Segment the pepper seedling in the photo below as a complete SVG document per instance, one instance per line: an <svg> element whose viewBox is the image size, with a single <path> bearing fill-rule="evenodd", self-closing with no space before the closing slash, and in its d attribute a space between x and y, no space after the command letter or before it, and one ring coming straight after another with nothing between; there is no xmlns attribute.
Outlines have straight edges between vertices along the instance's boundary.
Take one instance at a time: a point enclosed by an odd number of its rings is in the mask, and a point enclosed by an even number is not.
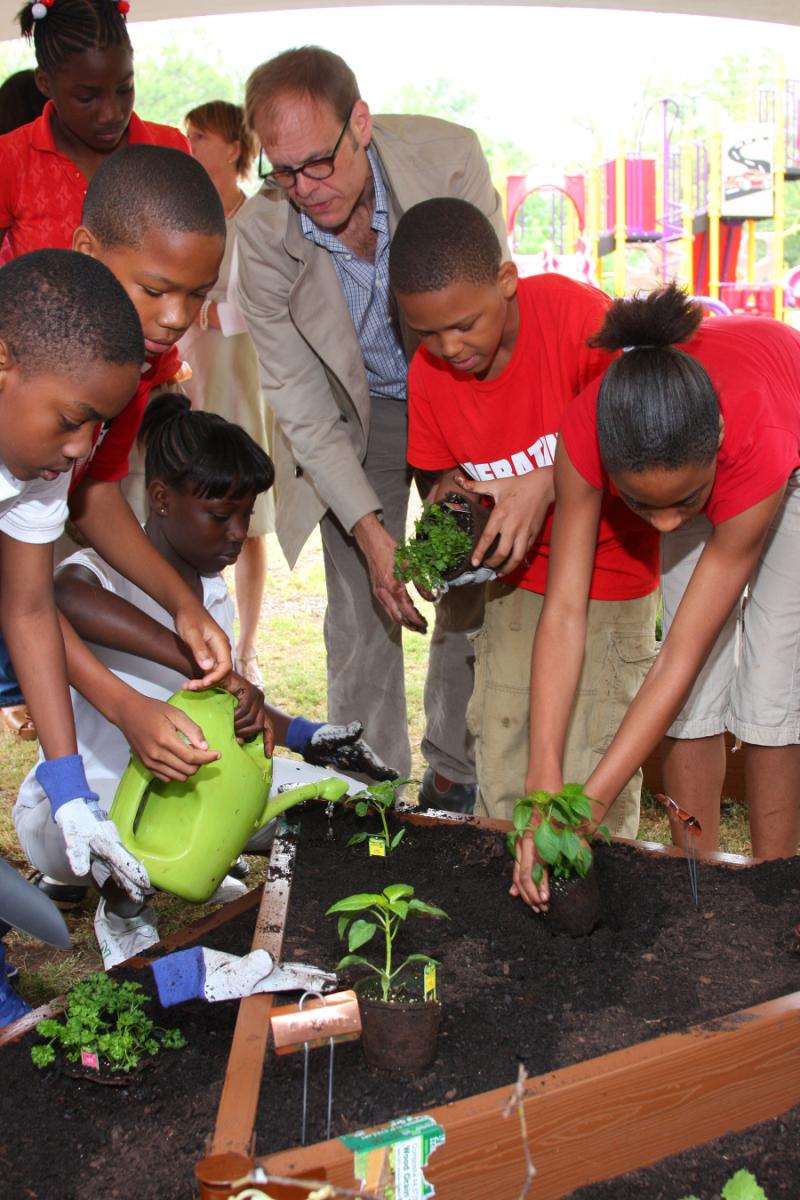
<svg viewBox="0 0 800 1200"><path fill-rule="evenodd" d="M428 592L433 592L445 583L446 574L472 553L473 537L461 527L453 513L441 504L435 502L424 507L421 516L416 520L413 537L401 540L396 547L394 577L401 582L413 582Z"/></svg>
<svg viewBox="0 0 800 1200"><path fill-rule="evenodd" d="M74 987L69 994L63 1019L45 1018L36 1027L36 1033L45 1040L31 1048L31 1059L37 1067L45 1067L56 1060L56 1046L60 1047L68 1062L79 1062L84 1052L96 1054L112 1073L124 1073L133 1070L145 1055L157 1055L161 1049L180 1049L187 1044L180 1030L158 1028L145 1010L151 1000L139 983L128 981L118 983L104 973L97 972Z"/></svg>
<svg viewBox="0 0 800 1200"><path fill-rule="evenodd" d="M556 878L586 877L592 865L593 857L591 848L580 834L586 832L592 817L592 803L580 784L565 784L559 792L536 791L516 801L513 817L514 829L506 836L510 853L515 857L518 840L531 833L531 820L535 812L540 818L533 832L533 839L538 861L534 863L531 876L537 887L541 884L545 864ZM599 824L592 834L607 842L611 840L607 827Z"/></svg>
<svg viewBox="0 0 800 1200"><path fill-rule="evenodd" d="M348 806L354 809L356 816L363 818L373 813L379 816L382 826L382 834L372 834L364 830L353 835L347 841L348 846L360 844L373 837L379 838L383 843L387 855L396 847L405 834L405 827L399 830L391 837L388 826L387 815L393 808L400 788L412 782L411 779L399 779L370 784L364 791L358 793L348 801Z"/></svg>
<svg viewBox="0 0 800 1200"><path fill-rule="evenodd" d="M425 915L449 919L444 910L414 898L414 888L406 883L391 884L378 894L363 893L351 895L335 903L327 910L326 915L339 915L338 935L341 939L347 934L348 954L337 963L337 971L356 965L368 967L380 979L382 999L388 1001L393 990L393 983L409 963L416 962L438 965L437 960L426 954L410 954L398 967L393 967L393 943L401 923L411 914ZM377 966L368 959L354 952L371 940L380 928L384 936L384 966ZM356 918L359 912L367 915Z"/></svg>

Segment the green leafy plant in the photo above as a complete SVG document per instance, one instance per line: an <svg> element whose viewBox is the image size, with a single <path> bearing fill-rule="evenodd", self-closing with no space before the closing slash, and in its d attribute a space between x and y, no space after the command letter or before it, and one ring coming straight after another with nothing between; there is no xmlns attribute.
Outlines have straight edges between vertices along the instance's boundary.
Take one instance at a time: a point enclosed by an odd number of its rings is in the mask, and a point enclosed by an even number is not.
<svg viewBox="0 0 800 1200"><path fill-rule="evenodd" d="M396 547L394 577L402 582L412 581L428 591L433 591L445 582L445 573L470 554L472 549L472 536L462 529L454 515L443 506L435 502L424 507L421 515L415 523L414 537L402 540Z"/></svg>
<svg viewBox="0 0 800 1200"><path fill-rule="evenodd" d="M79 1062L82 1051L94 1052L112 1073L131 1071L145 1055L155 1055L162 1049L179 1049L186 1045L186 1040L178 1029L163 1029L156 1026L146 1011L150 999L140 984L130 981L119 983L104 973L96 973L74 987L67 997L67 1007L61 1019L46 1018L37 1025L36 1031L44 1040L31 1048L31 1059L37 1067L44 1067L55 1061L57 1045L69 1062Z"/></svg>
<svg viewBox="0 0 800 1200"><path fill-rule="evenodd" d="M347 843L348 846L362 843L371 837L378 837L383 841L387 856L395 848L404 836L405 831L403 827L392 836L389 831L387 816L393 808L400 788L412 782L411 779L401 779L386 781L371 784L363 791L352 797L348 804L355 812L358 817L363 818L371 814L378 814L383 828L381 834L371 834L367 831L361 831L351 836Z"/></svg>
<svg viewBox="0 0 800 1200"><path fill-rule="evenodd" d="M539 861L534 864L531 874L537 888L544 876L544 863L556 878L585 877L591 868L593 858L591 848L579 834L586 831L592 816L591 799L585 795L581 784L565 784L558 793L537 791L518 800L515 805L513 817L514 829L507 835L510 854L515 855L518 841L529 833L533 814L537 813L540 819L533 832L533 839ZM594 835L606 841L610 840L607 826L601 825L594 830Z"/></svg>
<svg viewBox="0 0 800 1200"><path fill-rule="evenodd" d="M347 933L348 954L337 963L337 971L356 965L368 967L380 979L382 1000L388 1001L394 989L394 982L410 962L437 963L430 955L418 954L409 955L397 966L393 966L393 943L401 923L413 914L449 919L444 911L414 897L414 888L409 884L398 883L390 885L377 894L366 893L354 894L335 903L328 909L326 915L339 915L338 936L343 939ZM361 955L353 953L369 942L380 929L384 934L384 966L377 966Z"/></svg>
<svg viewBox="0 0 800 1200"><path fill-rule="evenodd" d="M726 1183L721 1192L722 1200L768 1200L767 1195L750 1172L744 1169L740 1169ZM699 1200L694 1196L687 1196L682 1200Z"/></svg>

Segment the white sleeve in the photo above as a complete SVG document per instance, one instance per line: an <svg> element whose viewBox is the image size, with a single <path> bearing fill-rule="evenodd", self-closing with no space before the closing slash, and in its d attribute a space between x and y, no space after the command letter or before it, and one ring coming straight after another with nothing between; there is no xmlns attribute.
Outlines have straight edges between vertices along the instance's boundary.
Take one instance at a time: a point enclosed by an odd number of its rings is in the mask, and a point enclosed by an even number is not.
<svg viewBox="0 0 800 1200"><path fill-rule="evenodd" d="M37 479L27 484L17 500L0 515L0 531L17 541L40 544L53 542L58 539L63 531L68 514L67 497L72 471L59 475L58 479L50 481Z"/></svg>
<svg viewBox="0 0 800 1200"><path fill-rule="evenodd" d="M217 304L217 314L223 336L230 337L248 331L238 300L238 243L234 238L230 267L226 299Z"/></svg>

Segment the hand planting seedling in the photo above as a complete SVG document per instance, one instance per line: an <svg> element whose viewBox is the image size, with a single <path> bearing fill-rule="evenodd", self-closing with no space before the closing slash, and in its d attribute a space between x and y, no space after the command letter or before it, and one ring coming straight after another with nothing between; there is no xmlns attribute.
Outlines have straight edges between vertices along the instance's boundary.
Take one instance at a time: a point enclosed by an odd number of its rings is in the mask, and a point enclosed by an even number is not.
<svg viewBox="0 0 800 1200"><path fill-rule="evenodd" d="M398 845L406 832L403 827L391 837L388 826L387 815L393 808L400 788L412 782L410 779L397 779L374 784L357 794L348 801L348 806L352 806L357 816L363 818L374 812L379 816L382 826L382 833L374 834L364 831L356 833L349 838L347 845L356 845L374 837L382 841L387 855Z"/></svg>
<svg viewBox="0 0 800 1200"><path fill-rule="evenodd" d="M179 1029L164 1029L156 1026L145 1009L152 1002L139 983L128 981L119 983L104 973L96 973L74 987L67 997L67 1007L62 1019L45 1019L37 1025L36 1032L44 1041L31 1048L31 1059L37 1067L46 1067L56 1060L58 1046L69 1063L80 1063L83 1052L95 1054L111 1074L131 1072L146 1055L155 1056L162 1049L180 1049L187 1044Z"/></svg>
<svg viewBox="0 0 800 1200"><path fill-rule="evenodd" d="M400 925L411 913L449 919L443 910L414 898L414 887L400 883L388 886L379 894L362 893L349 896L333 904L325 915L339 915L338 936L343 939L346 933L349 953L337 964L337 971L356 965L368 967L379 978L383 1002L388 1001L394 990L394 982L410 962L416 962L436 964L436 960L426 954L411 954L399 966L393 967L393 943ZM380 928L384 936L384 965L380 967L354 952L370 941ZM367 915L356 918L359 912Z"/></svg>
<svg viewBox="0 0 800 1200"><path fill-rule="evenodd" d="M396 548L394 577L403 583L411 581L429 593L434 592L444 584L449 573L471 554L473 543L472 535L461 527L456 517L443 503L435 503L425 506L421 515L415 522L414 537L400 541Z"/></svg>
<svg viewBox="0 0 800 1200"><path fill-rule="evenodd" d="M586 877L592 865L593 857L591 849L580 833L587 833L592 814L591 799L585 795L581 784L567 784L557 793L537 791L516 801L513 817L514 830L507 835L509 850L515 856L518 841L531 832L531 819L535 811L540 819L533 832L533 839L539 861L534 863L531 874L537 888L543 880L545 863L555 878ZM594 829L593 835L607 842L611 839L607 827L601 824Z"/></svg>

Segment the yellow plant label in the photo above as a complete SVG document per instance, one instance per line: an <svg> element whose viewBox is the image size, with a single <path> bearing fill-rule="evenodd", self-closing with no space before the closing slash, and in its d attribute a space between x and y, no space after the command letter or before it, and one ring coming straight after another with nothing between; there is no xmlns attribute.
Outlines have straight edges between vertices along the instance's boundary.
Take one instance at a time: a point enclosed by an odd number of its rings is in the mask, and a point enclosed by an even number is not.
<svg viewBox="0 0 800 1200"><path fill-rule="evenodd" d="M433 963L427 963L424 968L423 982L424 986L424 997L425 1001L437 1000L437 978L436 965Z"/></svg>
<svg viewBox="0 0 800 1200"><path fill-rule="evenodd" d="M375 836L369 838L369 856L386 857L386 847L384 839L380 837Z"/></svg>

